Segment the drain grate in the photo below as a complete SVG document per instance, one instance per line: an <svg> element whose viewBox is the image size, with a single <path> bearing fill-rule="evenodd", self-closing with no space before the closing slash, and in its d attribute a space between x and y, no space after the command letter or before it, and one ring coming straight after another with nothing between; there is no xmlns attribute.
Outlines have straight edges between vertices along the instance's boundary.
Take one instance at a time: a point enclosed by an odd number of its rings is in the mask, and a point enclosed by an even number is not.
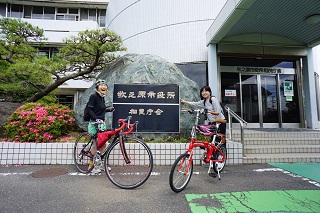
<svg viewBox="0 0 320 213"><path fill-rule="evenodd" d="M32 173L31 176L35 178L46 178L53 177L65 174L69 171L65 168L48 168L50 169L45 169L37 171Z"/></svg>

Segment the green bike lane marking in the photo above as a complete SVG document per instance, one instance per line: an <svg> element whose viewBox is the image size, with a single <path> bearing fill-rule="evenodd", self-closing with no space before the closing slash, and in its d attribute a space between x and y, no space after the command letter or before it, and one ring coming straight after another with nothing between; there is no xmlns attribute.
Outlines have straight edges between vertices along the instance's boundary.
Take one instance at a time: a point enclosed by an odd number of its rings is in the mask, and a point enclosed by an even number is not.
<svg viewBox="0 0 320 213"><path fill-rule="evenodd" d="M308 178L315 181L320 182L320 163L267 163L272 166L277 167L295 174Z"/></svg>
<svg viewBox="0 0 320 213"><path fill-rule="evenodd" d="M190 210L194 213L213 213L226 212L230 213L235 212L320 212L320 190L280 190L278 191L254 191L236 192L212 194L185 194L186 198L189 203Z"/></svg>

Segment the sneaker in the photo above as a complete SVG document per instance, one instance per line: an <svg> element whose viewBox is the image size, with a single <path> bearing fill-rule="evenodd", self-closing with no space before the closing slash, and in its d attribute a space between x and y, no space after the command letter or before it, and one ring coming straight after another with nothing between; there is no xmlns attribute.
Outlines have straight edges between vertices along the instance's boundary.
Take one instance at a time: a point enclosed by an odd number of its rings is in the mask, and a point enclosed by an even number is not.
<svg viewBox="0 0 320 213"><path fill-rule="evenodd" d="M101 165L98 167L101 171L105 171L105 169L103 165Z"/></svg>
<svg viewBox="0 0 320 213"><path fill-rule="evenodd" d="M214 172L210 172L208 175L211 177L216 178L217 176L218 175Z"/></svg>
<svg viewBox="0 0 320 213"><path fill-rule="evenodd" d="M99 168L101 171L105 171L105 166L104 168L103 162L99 167ZM111 169L112 168L108 167L108 170L111 171Z"/></svg>
<svg viewBox="0 0 320 213"><path fill-rule="evenodd" d="M97 168L99 167L94 167L92 171L90 172L93 174L97 174L101 173L101 169Z"/></svg>

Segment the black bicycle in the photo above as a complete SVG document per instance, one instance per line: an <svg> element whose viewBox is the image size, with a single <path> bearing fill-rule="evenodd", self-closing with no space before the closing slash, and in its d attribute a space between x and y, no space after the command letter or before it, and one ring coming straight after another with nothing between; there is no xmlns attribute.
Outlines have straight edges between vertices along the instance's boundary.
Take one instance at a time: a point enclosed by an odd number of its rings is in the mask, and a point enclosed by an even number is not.
<svg viewBox="0 0 320 213"><path fill-rule="evenodd" d="M100 166L103 161L104 163L104 169L107 176L113 184L123 189L133 189L142 185L149 178L153 168L153 155L148 145L143 140L129 135L137 124L137 122L130 123L131 117L130 115L127 119L118 119L119 126L118 128L104 132L99 131L96 135L92 135L86 132L80 135L75 142L74 151L74 161L78 170L83 173L90 173L95 166ZM93 156L91 150L98 146L98 134L107 134L112 137L106 142L108 146L102 154L98 150Z"/></svg>

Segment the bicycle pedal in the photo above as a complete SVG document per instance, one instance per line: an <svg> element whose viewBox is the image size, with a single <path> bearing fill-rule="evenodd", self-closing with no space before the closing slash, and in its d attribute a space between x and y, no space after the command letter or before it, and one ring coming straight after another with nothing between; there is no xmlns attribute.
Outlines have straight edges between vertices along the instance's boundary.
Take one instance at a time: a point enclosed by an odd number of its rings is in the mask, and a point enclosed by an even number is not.
<svg viewBox="0 0 320 213"><path fill-rule="evenodd" d="M210 172L208 175L211 177L216 178L217 176L217 174L213 172Z"/></svg>

